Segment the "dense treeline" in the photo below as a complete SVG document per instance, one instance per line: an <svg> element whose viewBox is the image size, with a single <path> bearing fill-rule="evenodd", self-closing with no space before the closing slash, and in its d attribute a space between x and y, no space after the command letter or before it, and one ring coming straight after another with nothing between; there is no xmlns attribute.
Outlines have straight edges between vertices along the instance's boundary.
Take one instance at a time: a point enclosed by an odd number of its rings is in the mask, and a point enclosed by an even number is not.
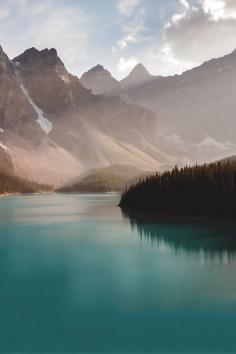
<svg viewBox="0 0 236 354"><path fill-rule="evenodd" d="M29 193L46 192L52 190L52 186L43 184L33 181L29 181L25 179L21 178L17 176L0 172L0 194L4 194Z"/></svg>
<svg viewBox="0 0 236 354"><path fill-rule="evenodd" d="M164 215L198 216L217 217L228 217L236 219L236 162L220 163L206 164L201 166L187 167L179 169L177 167L172 170L161 175L157 174L140 181L123 192L121 197L120 206L125 209L148 213L152 213Z"/></svg>

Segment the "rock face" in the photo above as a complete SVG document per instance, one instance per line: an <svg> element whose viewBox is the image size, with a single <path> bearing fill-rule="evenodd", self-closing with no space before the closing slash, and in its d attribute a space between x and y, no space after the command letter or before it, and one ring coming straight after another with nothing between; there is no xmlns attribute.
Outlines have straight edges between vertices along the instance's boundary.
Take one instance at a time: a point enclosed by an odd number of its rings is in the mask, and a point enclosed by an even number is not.
<svg viewBox="0 0 236 354"><path fill-rule="evenodd" d="M47 49L40 51L32 47L11 61L1 50L0 93L0 133L0 144L4 144L18 174L25 177L52 184L61 185L68 179L91 167L104 167L114 164L127 164L137 166L145 170L153 170L172 161L172 157L157 148L159 133L158 119L155 113L137 105L125 103L119 96L108 97L104 95L95 95L81 84L79 79L68 72L54 49ZM99 66L96 71L102 72L114 83L112 76Z"/></svg>
<svg viewBox="0 0 236 354"><path fill-rule="evenodd" d="M165 132L178 135L183 139L189 142L199 142L209 136L222 142L230 141L236 143L236 133L235 135L236 123L235 117L236 105L235 95L236 89L236 50L233 53L218 59L211 60L198 67L188 71L180 75L158 78L154 78L150 81L131 86L126 91L126 95L135 103L152 110L157 113L162 127Z"/></svg>
<svg viewBox="0 0 236 354"><path fill-rule="evenodd" d="M54 121L57 117L57 116L85 101L90 95L88 91L82 86L77 78L68 73L59 57L57 55L57 51L54 49L47 49L40 51L34 48L32 48L27 50L19 56L13 59L13 62L18 64L23 81L33 101Z"/></svg>
<svg viewBox="0 0 236 354"><path fill-rule="evenodd" d="M41 132L35 120L35 113L20 89L14 70L14 66L0 46L0 124L1 132L6 131L10 131L15 133L24 137L31 138L35 141L39 140L41 136Z"/></svg>
<svg viewBox="0 0 236 354"><path fill-rule="evenodd" d="M88 89L91 89L92 93L95 94L116 95L119 95L121 92L121 87L119 81L112 77L111 73L102 66L101 65L97 65L82 75L82 76L80 80L81 84Z"/></svg>
<svg viewBox="0 0 236 354"><path fill-rule="evenodd" d="M137 66L121 86L101 65L84 74L82 82L92 80L95 76L96 94L91 93L91 86L84 87L78 78L68 72L54 49L38 50L32 47L11 61L0 48L0 153L4 153L2 161L11 161L14 171L21 176L46 183L60 185L91 168L103 168L112 165L130 165L145 171L163 170L176 164L181 165L223 158L236 153L236 144L229 141L218 142L216 138L221 137L231 140L235 139L234 129L236 125L234 115L236 102L234 98L236 69L235 53L227 57L207 63L180 76L165 78L151 77L142 65ZM202 143L194 143L194 139L199 139L204 135ZM189 138L190 142L185 142L184 138Z"/></svg>
<svg viewBox="0 0 236 354"><path fill-rule="evenodd" d="M19 75L25 91L30 98L31 102L39 115L42 127L44 123L51 123L51 127L48 131L50 139L71 153L85 168L97 166L105 166L114 163L122 164L127 163L145 166L145 168L156 168L166 160L165 154L159 159L161 154L147 144L155 145L158 138L158 121L156 115L151 111L134 104L127 104L118 96L107 97L103 95L95 95L82 86L78 78L69 74L58 56L55 49L39 51L32 47L13 60L19 71ZM110 82L115 81L108 72L98 65L87 75L109 78Z"/></svg>

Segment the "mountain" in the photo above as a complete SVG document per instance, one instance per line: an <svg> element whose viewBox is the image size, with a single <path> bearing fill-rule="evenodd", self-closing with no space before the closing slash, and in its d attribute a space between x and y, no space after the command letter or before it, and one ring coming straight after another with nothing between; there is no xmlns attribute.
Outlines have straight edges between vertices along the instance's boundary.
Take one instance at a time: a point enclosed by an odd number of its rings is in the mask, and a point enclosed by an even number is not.
<svg viewBox="0 0 236 354"><path fill-rule="evenodd" d="M217 141L225 143L227 142L236 143L236 136L235 132L236 126L235 114L236 108L235 92L236 88L236 50L234 52L221 58L211 60L198 67L178 75L166 77L153 78L147 82L142 82L129 87L125 89L125 93L129 98L133 102L141 106L152 110L157 113L164 134L170 136L177 135L185 141L193 143L202 141L208 136Z"/></svg>
<svg viewBox="0 0 236 354"><path fill-rule="evenodd" d="M1 136L5 130L8 130L15 134L19 135L23 137L32 138L36 141L42 137L41 131L38 126L36 122L31 116L35 117L34 112L31 106L26 99L22 93L20 86L18 84L16 76L14 70L14 66L7 56L3 51L2 47L0 47L0 122Z"/></svg>
<svg viewBox="0 0 236 354"><path fill-rule="evenodd" d="M83 169L94 167L104 167L113 164L128 164L135 165L147 170L159 168L161 165L173 162L174 158L158 149L159 127L156 113L134 104L128 104L119 96L106 97L102 95L95 95L82 86L79 79L69 74L58 56L55 49L39 51L32 48L13 60L19 71L18 77L24 84L24 89L33 102L39 116L38 120L47 125L50 129L47 135L49 139L69 152L75 159L79 161Z"/></svg>
<svg viewBox="0 0 236 354"><path fill-rule="evenodd" d="M46 192L52 191L52 186L40 183L39 183L34 180L25 179L16 175L15 171L15 167L12 160L10 156L2 144L0 147L0 195L5 194L27 193Z"/></svg>
<svg viewBox="0 0 236 354"><path fill-rule="evenodd" d="M109 73L99 65L90 72L89 76L99 73L100 77L109 79L107 86L100 83L102 91L110 89L108 94L95 94L85 87L78 78L69 73L54 49L45 49L40 51L35 48L30 48L11 61L1 48L0 53L0 149L3 149L13 164L15 174L24 178L58 186L64 185L66 182L92 168L104 168L113 165L131 165L146 171L163 171L176 165L181 166L198 162L212 161L236 154L236 145L233 140L234 128L233 112L234 107L233 90L234 86L235 54L206 64L180 76L165 78L151 77L142 65L138 65L128 77L120 93L114 91L117 84ZM211 93L214 98L215 107L209 97ZM223 108L227 114L223 124ZM219 66L218 60L222 60L221 69L216 70ZM194 104L196 99L200 102L197 108ZM217 117L217 124L214 123L213 117ZM185 82L178 82L184 76ZM206 95L208 102L202 100ZM214 87L221 83L222 87ZM195 91L191 91L190 87L194 87ZM227 71L233 71L231 76ZM115 87L111 96L112 87ZM184 114L180 114L181 108Z"/></svg>
<svg viewBox="0 0 236 354"><path fill-rule="evenodd" d="M84 175L80 177L72 183L61 188L60 191L63 192L110 192L114 191L119 192L123 190L128 183L139 177L143 176L144 172L140 169L136 167L128 165L112 165L105 168L93 169L89 171Z"/></svg>
<svg viewBox="0 0 236 354"><path fill-rule="evenodd" d="M23 92L27 97L31 99L30 104L34 103L38 108L44 112L44 117L39 118L41 121L40 126L44 129L43 121L45 120L49 121L49 125L58 119L58 114L60 117L64 113L80 105L90 98L90 93L82 86L77 78L69 74L61 60L57 55L57 51L54 49L47 49L40 51L34 48L32 48L25 51L24 53L13 59L17 72L18 80L22 86ZM39 109L36 114L40 115Z"/></svg>
<svg viewBox="0 0 236 354"><path fill-rule="evenodd" d="M127 77L122 80L120 82L122 89L126 89L130 87L145 83L146 83L156 77L152 75L148 72L148 71L144 66L144 65L140 63L136 65Z"/></svg>
<svg viewBox="0 0 236 354"><path fill-rule="evenodd" d="M113 77L110 72L100 65L95 66L83 74L80 79L81 84L86 88L91 90L95 94L103 94L107 96L121 96L125 101L129 103L131 102L128 96L125 95L125 90L131 86L138 85L142 83L147 82L155 77L149 73L147 69L142 65L144 64L138 63L133 69L127 77L120 81L120 82Z"/></svg>
<svg viewBox="0 0 236 354"><path fill-rule="evenodd" d="M91 90L93 94L119 95L121 92L121 87L119 81L112 77L111 73L102 66L101 65L97 65L82 75L80 79L81 84L86 88Z"/></svg>
<svg viewBox="0 0 236 354"><path fill-rule="evenodd" d="M175 158L161 150L158 146L160 127L155 113L136 104L128 104L119 96L107 97L99 94L95 95L83 86L78 78L70 74L59 57L55 49L45 49L40 51L35 48L30 48L12 60L10 60L1 48L0 85L0 146L2 145L12 161L17 175L49 184L61 185L73 177L93 167L100 168L115 164L124 165L133 165L145 170L156 170L165 165L174 163Z"/></svg>

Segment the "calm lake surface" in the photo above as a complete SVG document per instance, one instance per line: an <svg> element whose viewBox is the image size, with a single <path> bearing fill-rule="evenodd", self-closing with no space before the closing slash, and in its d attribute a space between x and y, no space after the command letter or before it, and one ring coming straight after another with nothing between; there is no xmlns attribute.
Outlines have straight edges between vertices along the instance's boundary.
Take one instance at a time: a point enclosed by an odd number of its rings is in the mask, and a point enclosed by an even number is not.
<svg viewBox="0 0 236 354"><path fill-rule="evenodd" d="M212 222L200 221L189 223L138 223L123 217L117 205L120 196L114 195L47 195L0 198L0 352L34 353L62 353L177 353L236 353L236 228L229 223L216 224Z"/></svg>

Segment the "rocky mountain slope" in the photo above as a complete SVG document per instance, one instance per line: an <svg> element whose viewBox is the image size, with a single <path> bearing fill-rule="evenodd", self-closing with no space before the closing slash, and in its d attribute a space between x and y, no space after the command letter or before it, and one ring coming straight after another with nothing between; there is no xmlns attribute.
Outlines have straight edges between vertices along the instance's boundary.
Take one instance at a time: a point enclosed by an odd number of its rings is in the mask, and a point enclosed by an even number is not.
<svg viewBox="0 0 236 354"><path fill-rule="evenodd" d="M214 161L219 158L223 158L236 153L236 135L234 131L236 123L234 116L236 109L236 102L234 98L236 86L235 87L236 63L236 51L231 54L219 59L214 59L194 69L188 71L182 74L168 77L154 76L150 75L147 70L142 64L138 64L125 79L121 80L120 85L122 89L120 96L125 102L135 104L151 110L157 114L159 123L159 133L158 142L155 147L175 157L176 164L180 165L185 163L190 164L196 162L205 162ZM112 95L112 89L105 94ZM88 85L87 88L93 88Z"/></svg>
<svg viewBox="0 0 236 354"><path fill-rule="evenodd" d="M0 195L5 194L27 193L46 192L52 191L52 186L40 183L36 181L28 175L28 179L25 179L16 174L16 170L11 157L4 147L0 145Z"/></svg>
<svg viewBox="0 0 236 354"><path fill-rule="evenodd" d="M157 144L159 133L158 120L155 113L134 104L127 104L120 96L106 97L102 95L94 95L80 83L79 79L68 72L54 49L47 49L40 51L32 47L11 61L1 49L0 95L2 95L0 103L0 142L5 148L12 160L16 171L20 176L33 178L48 183L62 184L71 177L77 175L90 167L104 167L113 164L131 164L145 170L157 169L174 161L173 157L159 149Z"/></svg>
<svg viewBox="0 0 236 354"><path fill-rule="evenodd" d="M161 125L165 134L170 136L177 135L182 139L191 143L203 141L208 136L222 143L236 143L236 136L235 132L236 124L235 116L236 106L235 94L236 88L236 50L232 54L216 59L211 60L194 69L188 71L182 74L168 77L154 78L147 82L143 82L130 86L125 89L125 95L135 103L152 110L157 113Z"/></svg>
<svg viewBox="0 0 236 354"><path fill-rule="evenodd" d="M163 135L169 139L173 138L173 143L176 144L176 136L187 143L200 143L205 141L209 137L213 140L221 144L232 144L236 143L236 135L234 131L236 127L235 115L236 107L235 95L236 85L236 50L234 52L221 58L211 60L198 67L178 75L166 77L156 76L150 75L147 70L142 64L138 64L125 79L121 80L120 85L122 89L120 96L127 102L139 105L151 110L157 114L161 129ZM91 85L87 85L88 88L92 88L92 80ZM112 94L111 90L105 94Z"/></svg>
<svg viewBox="0 0 236 354"><path fill-rule="evenodd" d="M234 75L236 75L235 53L222 59L214 60L179 76L167 78L151 76L143 66L139 64L126 79L119 83L100 65L82 76L85 88L78 78L68 72L54 49L38 50L32 47L11 61L4 52L0 49L0 147L11 160L16 174L20 176L51 184L60 185L89 169L107 167L111 165L131 165L145 171L157 170L162 171L172 167L176 164L181 165L216 160L236 153L234 126ZM94 94L89 82L95 84Z"/></svg>
<svg viewBox="0 0 236 354"><path fill-rule="evenodd" d="M6 129L14 133L23 137L30 138L34 137L34 141L38 141L42 136L41 130L39 128L36 122L33 118L35 118L35 113L31 106L25 97L22 93L21 89L16 77L14 69L14 65L3 51L3 50L0 46L0 129L2 135Z"/></svg>

